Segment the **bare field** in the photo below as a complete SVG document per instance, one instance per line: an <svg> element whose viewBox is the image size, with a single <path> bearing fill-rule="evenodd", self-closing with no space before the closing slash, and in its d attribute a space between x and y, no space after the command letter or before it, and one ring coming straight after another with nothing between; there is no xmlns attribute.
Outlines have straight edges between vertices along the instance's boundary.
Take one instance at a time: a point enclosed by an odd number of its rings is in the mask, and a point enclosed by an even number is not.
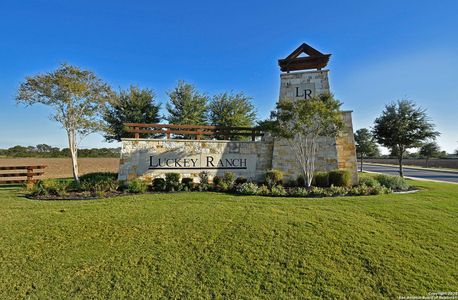
<svg viewBox="0 0 458 300"><path fill-rule="evenodd" d="M0 166L12 166L35 165L47 165L44 175L39 178L61 178L72 177L72 166L70 158L0 158ZM93 172L118 172L119 162L119 158L78 158L80 175Z"/></svg>

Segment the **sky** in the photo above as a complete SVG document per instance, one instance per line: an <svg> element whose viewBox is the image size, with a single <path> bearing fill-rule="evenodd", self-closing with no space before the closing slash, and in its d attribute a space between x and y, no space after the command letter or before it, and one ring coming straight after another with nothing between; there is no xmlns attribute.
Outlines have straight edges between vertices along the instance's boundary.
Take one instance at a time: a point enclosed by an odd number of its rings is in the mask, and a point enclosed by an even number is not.
<svg viewBox="0 0 458 300"><path fill-rule="evenodd" d="M0 5L0 148L22 145L34 145L44 143L59 147L67 147L65 131L55 122L48 119L51 111L43 106L24 107L15 103L15 94L20 83L28 76L51 71L64 61L91 70L116 89L127 88L131 84L154 90L164 110L168 92L181 80L194 84L201 91L211 95L226 91L243 92L252 97L260 120L266 118L278 99L280 71L276 60L285 57L304 41L324 53L332 53L329 65L331 89L335 96L344 103L343 110L353 110L353 129L371 126L386 104L405 98L412 100L425 109L441 135L437 140L442 149L451 152L458 147L458 1L403 1L247 1L171 1L1 0ZM81 147L117 147L117 143L106 143L101 134L94 134L81 141Z"/></svg>

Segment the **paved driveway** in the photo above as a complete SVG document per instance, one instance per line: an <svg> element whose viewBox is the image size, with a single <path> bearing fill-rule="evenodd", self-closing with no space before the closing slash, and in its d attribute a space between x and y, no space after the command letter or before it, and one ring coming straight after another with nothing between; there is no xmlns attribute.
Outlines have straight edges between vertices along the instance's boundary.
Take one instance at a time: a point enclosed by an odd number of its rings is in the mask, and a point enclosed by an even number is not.
<svg viewBox="0 0 458 300"><path fill-rule="evenodd" d="M447 172L443 171L428 170L414 169L415 168L404 167L404 176L409 177L422 179L444 181L458 183L458 173ZM398 167L367 164L363 164L363 170L373 172L383 173L393 175L399 175L399 169Z"/></svg>

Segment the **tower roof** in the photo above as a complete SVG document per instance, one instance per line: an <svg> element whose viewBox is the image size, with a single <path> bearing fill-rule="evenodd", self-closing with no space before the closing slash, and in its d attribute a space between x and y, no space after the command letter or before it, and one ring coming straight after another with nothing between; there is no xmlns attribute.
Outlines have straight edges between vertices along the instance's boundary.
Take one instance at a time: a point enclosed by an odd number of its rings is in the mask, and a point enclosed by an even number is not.
<svg viewBox="0 0 458 300"><path fill-rule="evenodd" d="M330 54L324 54L305 43L301 45L285 58L283 59L279 59L278 61L281 71L286 72L301 70L314 69L320 70L326 66L329 60ZM308 55L304 57L299 56L302 54Z"/></svg>

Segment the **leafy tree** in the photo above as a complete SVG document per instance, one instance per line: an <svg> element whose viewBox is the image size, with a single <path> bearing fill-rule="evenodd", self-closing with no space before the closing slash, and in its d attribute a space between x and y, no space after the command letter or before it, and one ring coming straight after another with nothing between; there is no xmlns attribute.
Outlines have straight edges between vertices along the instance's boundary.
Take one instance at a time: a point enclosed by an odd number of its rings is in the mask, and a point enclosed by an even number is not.
<svg viewBox="0 0 458 300"><path fill-rule="evenodd" d="M276 111L273 112L270 121L264 122L264 128L271 131L274 136L285 138L294 154L304 176L306 186L310 187L314 176L317 145L318 138L336 136L344 126L341 115L340 110L341 103L329 94L325 94L307 99L299 100L282 100L277 103Z"/></svg>
<svg viewBox="0 0 458 300"><path fill-rule="evenodd" d="M440 149L439 145L435 142L430 142L422 145L419 151L420 156L424 157L426 160L426 167L430 166L429 165L429 159L433 157L439 157L440 153Z"/></svg>
<svg viewBox="0 0 458 300"><path fill-rule="evenodd" d="M212 125L231 127L252 127L256 118L256 110L251 102L251 98L241 93L234 94L225 92L214 96L213 97L209 105L209 119ZM240 139L241 137L235 135L234 139ZM218 136L215 138L223 138Z"/></svg>
<svg viewBox="0 0 458 300"><path fill-rule="evenodd" d="M430 122L425 110L416 106L412 101L406 100L401 100L396 103L387 105L381 116L376 118L373 133L378 143L388 148L396 150L399 163L399 170L400 176L403 176L403 158L407 149L419 147L426 139L433 139L440 134L434 130L434 124Z"/></svg>
<svg viewBox="0 0 458 300"><path fill-rule="evenodd" d="M153 91L149 89L141 89L136 86L130 86L129 90L120 90L109 102L104 114L103 118L106 123L105 130L105 139L108 141L120 141L126 134L123 123L156 123L160 122L159 109L160 111L160 104L155 104L155 95Z"/></svg>
<svg viewBox="0 0 458 300"><path fill-rule="evenodd" d="M102 125L100 118L100 113L105 103L112 95L110 87L100 79L92 72L87 70L83 70L78 67L67 64L62 64L54 71L44 74L28 77L25 80L20 86L16 97L16 101L25 105L42 104L50 107L54 110L50 117L61 124L66 131L72 160L73 178L79 182L78 171L77 153L78 147L78 139L101 129Z"/></svg>
<svg viewBox="0 0 458 300"><path fill-rule="evenodd" d="M197 91L193 85L180 81L175 89L168 93L169 100L166 106L169 115L166 119L172 124L199 125L206 125L207 118L206 120L208 96Z"/></svg>
<svg viewBox="0 0 458 300"><path fill-rule="evenodd" d="M369 130L365 128L362 128L357 130L354 136L356 144L356 152L360 159L360 165L361 173L363 170L363 157L370 157L379 154L379 150L374 137Z"/></svg>

